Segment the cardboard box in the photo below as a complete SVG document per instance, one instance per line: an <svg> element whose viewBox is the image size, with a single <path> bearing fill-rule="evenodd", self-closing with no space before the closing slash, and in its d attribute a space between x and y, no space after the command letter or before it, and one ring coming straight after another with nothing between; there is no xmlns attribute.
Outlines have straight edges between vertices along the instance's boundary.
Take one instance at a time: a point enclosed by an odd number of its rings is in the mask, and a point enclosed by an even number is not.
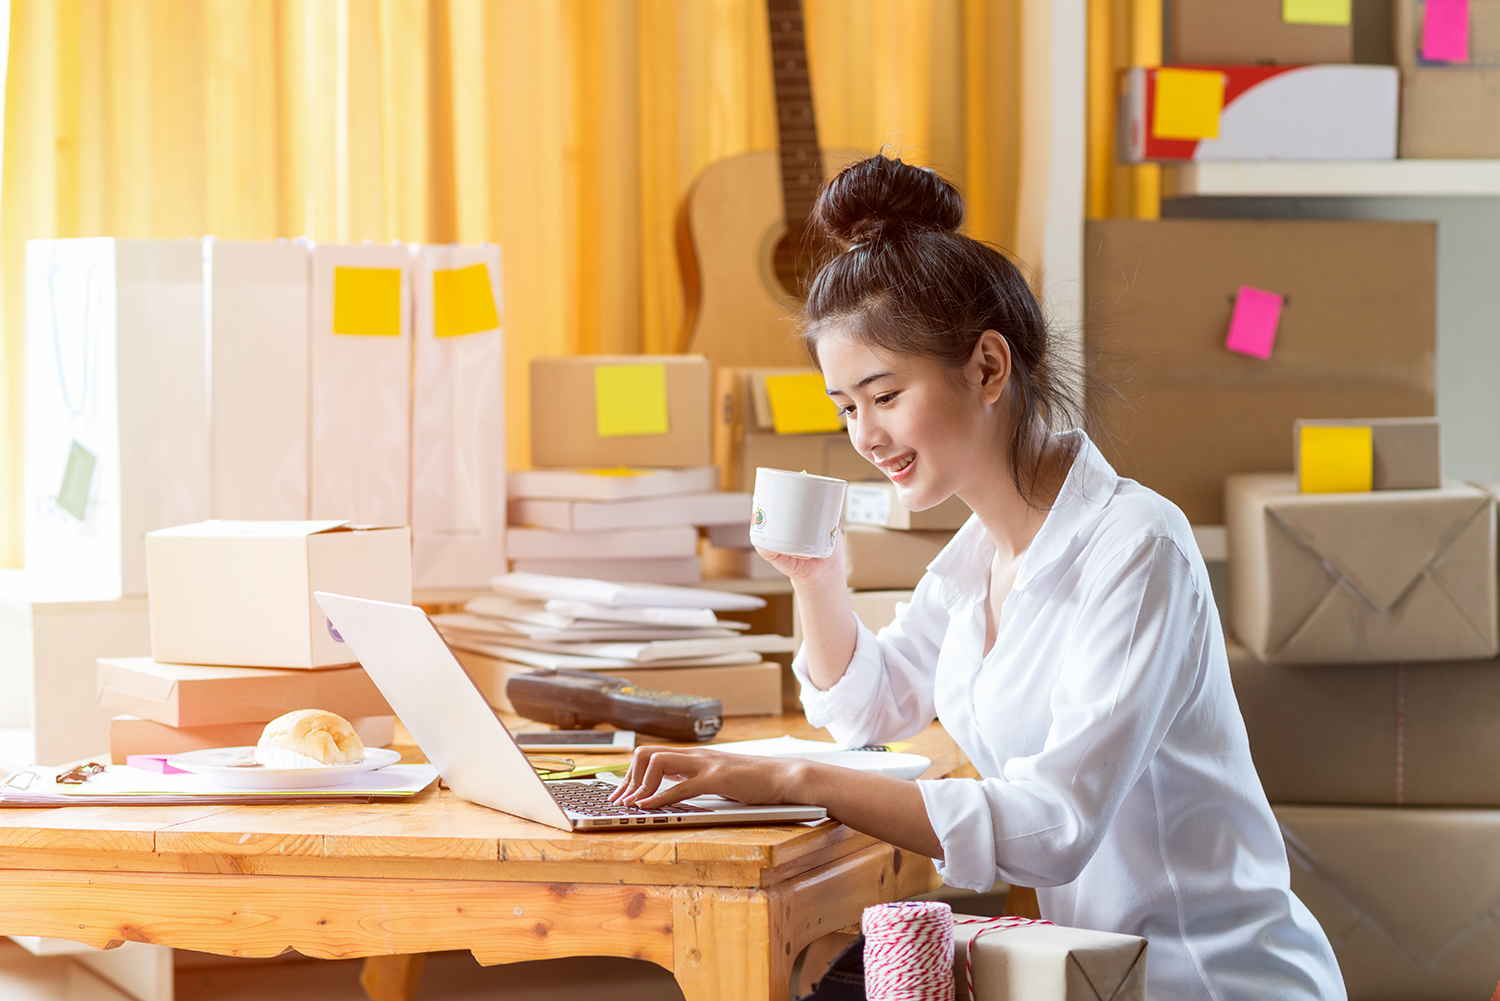
<svg viewBox="0 0 1500 1001"><path fill-rule="evenodd" d="M1122 163L1257 159L1348 160L1391 159L1396 156L1400 75L1394 67L1353 65L1283 66L1194 65L1156 68L1134 67L1121 72L1119 158ZM1223 105L1218 117L1216 135L1199 139L1168 138L1158 134L1157 101L1160 74L1186 70L1218 73L1223 78Z"/></svg>
<svg viewBox="0 0 1500 1001"><path fill-rule="evenodd" d="M147 541L150 574L152 654L166 663L310 669L349 664L355 660L312 596L318 590L404 604L411 600L410 535L408 528L354 528L340 521L304 522L209 522L152 532Z"/></svg>
<svg viewBox="0 0 1500 1001"><path fill-rule="evenodd" d="M1178 64L1338 64L1354 61L1354 33L1352 24L1330 25L1288 23L1283 16L1283 0L1174 0L1170 22L1172 51L1170 62Z"/></svg>
<svg viewBox="0 0 1500 1001"><path fill-rule="evenodd" d="M1461 64L1435 63L1421 59L1423 4L1414 0L1395 0L1394 11L1396 61L1402 77L1400 155L1405 158L1500 158L1500 0L1469 0L1469 62Z"/></svg>
<svg viewBox="0 0 1500 1001"><path fill-rule="evenodd" d="M494 244L474 246L425 246L414 249L413 298L415 305L411 480L412 567L414 587L482 587L505 567L505 484L504 337L501 325L501 249Z"/></svg>
<svg viewBox="0 0 1500 1001"><path fill-rule="evenodd" d="M1306 427L1370 427L1373 457L1373 489L1432 489L1442 486L1441 425L1437 417L1421 418L1320 419L1296 421L1293 430L1293 459L1299 482L1301 470L1301 428Z"/></svg>
<svg viewBox="0 0 1500 1001"><path fill-rule="evenodd" d="M178 728L240 723L267 723L288 712L312 707L348 718L391 714L389 705L361 666L321 671L308 671L160 663L149 657L99 659L96 691L99 703L119 713L127 713Z"/></svg>
<svg viewBox="0 0 1500 1001"><path fill-rule="evenodd" d="M752 516L752 495L748 493L714 492L710 493L614 501L577 501L557 499L518 499L510 502L509 517L513 525L564 532L598 532L669 527L673 526L748 525Z"/></svg>
<svg viewBox="0 0 1500 1001"><path fill-rule="evenodd" d="M757 664L711 667L611 668L602 672L640 686L717 698L722 702L725 716L773 715L782 713L781 666L774 662L765 661ZM515 712L505 694L505 683L513 673L530 673L533 668L464 649L454 649L454 653L491 705L502 712Z"/></svg>
<svg viewBox="0 0 1500 1001"><path fill-rule="evenodd" d="M1334 494L1301 494L1290 474L1242 474L1225 480L1231 624L1234 633L1262 662L1328 664L1485 659L1497 654L1496 500L1480 488L1452 483L1442 489Z"/></svg>
<svg viewBox="0 0 1500 1001"><path fill-rule="evenodd" d="M175 754L207 748L250 746L256 744L264 730L264 723L236 723L194 727L176 727L130 715L118 715L109 721L109 752L113 763L123 763L128 756L138 754ZM392 714L382 716L349 718L349 722L366 747L387 747L393 742L395 718Z"/></svg>
<svg viewBox="0 0 1500 1001"><path fill-rule="evenodd" d="M531 362L531 412L532 464L537 467L689 467L710 465L709 361L700 355L595 355L585 356L533 358ZM631 417L630 405L611 409L609 392L596 374L596 368L628 365L659 366L665 371L665 431L649 433L601 435L599 403L606 404L605 425L611 415ZM661 401L642 400L644 406Z"/></svg>
<svg viewBox="0 0 1500 1001"><path fill-rule="evenodd" d="M1493 996L1500 968L1500 811L1293 806L1278 806L1274 808L1286 840L1291 866L1291 888L1320 922L1331 942L1352 1001L1416 1000L1452 1001Z"/></svg>
<svg viewBox="0 0 1500 1001"><path fill-rule="evenodd" d="M25 562L36 585L76 601L102 601L146 592L144 535L153 529L210 518L210 450L206 371L202 246L198 240L125 240L92 238L28 241L26 255L25 528Z"/></svg>
<svg viewBox="0 0 1500 1001"><path fill-rule="evenodd" d="M310 249L305 241L234 241L205 237L203 242L204 282L208 301L211 381L212 487L212 518L238 520L303 520L309 516L309 397Z"/></svg>
<svg viewBox="0 0 1500 1001"><path fill-rule="evenodd" d="M405 246L316 245L312 256L310 518L347 520L360 525L406 525L410 524L412 362L411 255Z"/></svg>
<svg viewBox="0 0 1500 1001"><path fill-rule="evenodd" d="M720 547L705 542L701 550L701 557L704 577L709 579L720 578L734 578L778 581L786 579L784 575L753 549Z"/></svg>
<svg viewBox="0 0 1500 1001"><path fill-rule="evenodd" d="M765 395L764 380L767 375L793 370L723 368L716 375L714 400L713 461L721 470L723 489L752 491L757 466L802 471L849 480L869 479L875 472L874 467L857 453L845 432L776 435L770 417L768 400L757 408L757 400Z"/></svg>
<svg viewBox="0 0 1500 1001"><path fill-rule="evenodd" d="M847 525L842 528L848 586L855 590L913 589L932 562L952 538L954 532L896 531L862 525Z"/></svg>
<svg viewBox="0 0 1500 1001"><path fill-rule="evenodd" d="M508 545L515 559L589 559L596 560L692 556L698 553L698 532L692 525L671 525L666 527L588 532L569 532L543 528L513 527L508 530Z"/></svg>
<svg viewBox="0 0 1500 1001"><path fill-rule="evenodd" d="M851 604L857 617L868 628L876 633L895 620L899 604L911 602L913 592L909 590L881 590L877 591L858 591L850 594Z"/></svg>
<svg viewBox="0 0 1500 1001"><path fill-rule="evenodd" d="M1260 663L1244 646L1229 642L1230 671L1258 773L1269 800L1280 803L1500 807L1500 768L1487 765L1500 759L1500 659L1427 663L1295 666Z"/></svg>
<svg viewBox="0 0 1500 1001"><path fill-rule="evenodd" d="M1084 332L1092 371L1110 390L1093 399L1106 432L1097 442L1117 471L1167 496L1197 525L1223 525L1223 481L1231 473L1293 469L1290 430L1297 419L1432 415L1434 411L1436 231L1429 223L1199 220L1098 220L1087 223L1086 294L1091 303ZM1244 284L1287 296L1271 357L1263 361L1224 348L1236 291Z"/></svg>
<svg viewBox="0 0 1500 1001"><path fill-rule="evenodd" d="M922 530L955 531L963 526L973 512L957 496L953 496L934 507L920 512L913 512L901 506L893 484L887 481L852 482L847 488L843 521L847 524L862 524L898 530Z"/></svg>
<svg viewBox="0 0 1500 1001"><path fill-rule="evenodd" d="M955 1001L968 1001L970 973L976 1001L1146 1001L1147 940L1137 936L1047 924L1027 925L996 930L996 919L954 914L954 963Z"/></svg>
<svg viewBox="0 0 1500 1001"><path fill-rule="evenodd" d="M613 581L676 585L696 585L702 581L701 559L695 555L664 558L572 559L517 559L512 562L512 571L557 576L586 578Z"/></svg>
<svg viewBox="0 0 1500 1001"><path fill-rule="evenodd" d="M109 745L109 711L86 696L94 684L97 660L102 656L150 654L150 629L147 602L144 596L97 602L60 601L39 590L25 571L0 570L0 693L0 759L19 767L35 763L54 765L104 753Z"/></svg>

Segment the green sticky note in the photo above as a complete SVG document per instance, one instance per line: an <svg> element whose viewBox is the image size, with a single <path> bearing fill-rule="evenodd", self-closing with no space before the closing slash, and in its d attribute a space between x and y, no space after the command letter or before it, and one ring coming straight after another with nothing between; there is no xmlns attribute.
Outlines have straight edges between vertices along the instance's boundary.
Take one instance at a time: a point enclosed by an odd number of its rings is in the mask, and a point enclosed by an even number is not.
<svg viewBox="0 0 1500 1001"><path fill-rule="evenodd" d="M496 310L487 267L483 263L458 269L433 272L434 320L435 337L454 337L493 330L499 327L499 318Z"/></svg>
<svg viewBox="0 0 1500 1001"><path fill-rule="evenodd" d="M1352 0L1283 0L1282 15L1284 23L1295 24L1331 26L1347 26L1351 24L1352 16Z"/></svg>
<svg viewBox="0 0 1500 1001"><path fill-rule="evenodd" d="M665 365L661 364L596 365L594 373L597 434L601 437L660 435L668 433L669 429Z"/></svg>
<svg viewBox="0 0 1500 1001"><path fill-rule="evenodd" d="M85 519L93 475L96 465L96 457L77 442L72 441L62 481L57 497L58 506L81 522Z"/></svg>
<svg viewBox="0 0 1500 1001"><path fill-rule="evenodd" d="M399 337L401 332L401 271L397 268L338 267L334 267L333 333L342 335Z"/></svg>
<svg viewBox="0 0 1500 1001"><path fill-rule="evenodd" d="M1304 426L1300 428L1299 485L1303 493L1367 492L1373 489L1373 434L1370 426Z"/></svg>

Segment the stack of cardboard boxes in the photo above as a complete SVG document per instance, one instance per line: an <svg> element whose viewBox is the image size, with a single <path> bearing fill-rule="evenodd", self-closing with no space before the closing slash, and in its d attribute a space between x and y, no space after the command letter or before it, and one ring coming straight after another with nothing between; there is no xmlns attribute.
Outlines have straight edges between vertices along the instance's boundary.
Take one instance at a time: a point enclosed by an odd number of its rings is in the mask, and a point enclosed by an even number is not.
<svg viewBox="0 0 1500 1001"><path fill-rule="evenodd" d="M368 746L386 746L392 741L395 719L387 703L315 603L313 591L324 590L401 603L409 602L411 591L410 532L406 527L355 529L342 522L209 522L150 532L147 538L152 656L108 657L97 661L97 693L100 704L117 713L108 727L111 759L120 764L137 755L158 756L209 747L254 745L267 722L287 712L312 707L347 717Z"/></svg>
<svg viewBox="0 0 1500 1001"><path fill-rule="evenodd" d="M1225 487L1230 577L1230 665L1257 768L1287 840L1295 889L1319 918L1335 946L1352 998L1395 997L1429 999L1481 996L1494 989L1500 945L1500 868L1500 732L1500 631L1497 627L1496 504L1493 490L1442 479L1435 420L1352 422L1308 421L1298 426L1298 473L1231 475Z"/></svg>
<svg viewBox="0 0 1500 1001"><path fill-rule="evenodd" d="M510 476L508 548L515 572L667 584L693 584L702 580L699 531L748 531L751 509L749 493L716 490L719 474L709 463L709 366L701 356L585 356L534 359L531 368L533 469Z"/></svg>
<svg viewBox="0 0 1500 1001"><path fill-rule="evenodd" d="M1121 80L1118 142L1122 163L1257 159L1374 159L1407 158L1492 158L1500 156L1500 0L1176 0L1171 6L1168 65L1126 69Z"/></svg>

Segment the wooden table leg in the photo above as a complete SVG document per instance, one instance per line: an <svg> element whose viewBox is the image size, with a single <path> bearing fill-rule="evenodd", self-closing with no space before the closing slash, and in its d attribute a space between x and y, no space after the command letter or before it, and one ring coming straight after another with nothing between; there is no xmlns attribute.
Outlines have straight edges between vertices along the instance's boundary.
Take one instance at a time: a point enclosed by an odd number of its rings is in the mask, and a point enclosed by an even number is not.
<svg viewBox="0 0 1500 1001"><path fill-rule="evenodd" d="M791 971L796 957L810 942L858 921L865 905L899 900L931 889L938 879L929 860L879 843L814 871L762 889L681 888L676 891L673 914L674 974L687 1001L784 1001L789 996Z"/></svg>
<svg viewBox="0 0 1500 1001"><path fill-rule="evenodd" d="M425 955L420 954L374 956L364 959L359 981L369 1001L414 1001L417 992L425 962Z"/></svg>

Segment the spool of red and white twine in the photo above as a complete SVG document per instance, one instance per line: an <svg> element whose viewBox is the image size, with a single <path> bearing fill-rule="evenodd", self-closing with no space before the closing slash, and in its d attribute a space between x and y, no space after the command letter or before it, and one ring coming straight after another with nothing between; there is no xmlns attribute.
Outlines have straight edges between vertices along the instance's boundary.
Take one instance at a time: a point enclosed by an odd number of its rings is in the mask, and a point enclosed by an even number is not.
<svg viewBox="0 0 1500 1001"><path fill-rule="evenodd" d="M861 926L865 937L864 954L865 993L868 1001L953 1001L954 917L950 905L940 902L902 902L867 907L863 912Z"/></svg>

